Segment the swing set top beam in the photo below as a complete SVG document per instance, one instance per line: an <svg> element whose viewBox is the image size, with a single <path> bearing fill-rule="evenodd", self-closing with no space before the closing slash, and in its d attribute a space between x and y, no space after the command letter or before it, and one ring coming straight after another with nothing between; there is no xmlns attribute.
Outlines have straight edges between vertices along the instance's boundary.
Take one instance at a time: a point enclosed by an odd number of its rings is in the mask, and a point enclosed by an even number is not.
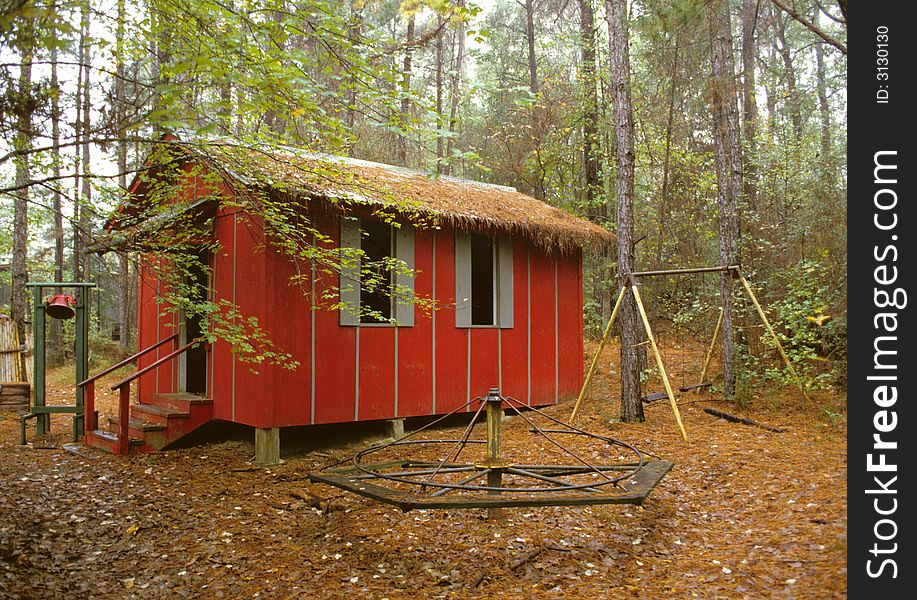
<svg viewBox="0 0 917 600"><path fill-rule="evenodd" d="M715 272L733 272L734 276L738 276L739 272L739 265L733 265L731 266L705 267L695 268L689 268L665 270L645 271L634 272L629 275L634 278L643 277L648 277L681 274L708 273Z"/></svg>

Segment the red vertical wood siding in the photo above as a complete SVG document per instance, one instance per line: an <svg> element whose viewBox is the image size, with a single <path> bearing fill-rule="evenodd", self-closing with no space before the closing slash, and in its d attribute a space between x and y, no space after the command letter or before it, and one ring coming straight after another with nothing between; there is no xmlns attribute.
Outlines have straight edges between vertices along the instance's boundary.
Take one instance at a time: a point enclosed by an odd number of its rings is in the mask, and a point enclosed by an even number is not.
<svg viewBox="0 0 917 600"><path fill-rule="evenodd" d="M499 332L497 328L472 328L470 332L471 344L470 394L472 398L485 396L491 387L499 387L500 373Z"/></svg>
<svg viewBox="0 0 917 600"><path fill-rule="evenodd" d="M583 347L582 274L580 268L582 255L578 252L558 256L558 286L559 357L559 391L561 401L577 397L583 378Z"/></svg>
<svg viewBox="0 0 917 600"><path fill-rule="evenodd" d="M151 269L142 264L139 271L138 296L138 350L148 347L158 342L158 331L157 318L158 312L156 304L157 280ZM138 385L138 394L140 398L149 397L155 390L155 379L153 375L139 379ZM153 363L156 359L155 354L148 354L140 359L139 367L143 368Z"/></svg>
<svg viewBox="0 0 917 600"><path fill-rule="evenodd" d="M315 423L328 423L353 421L355 413L355 376L356 328L339 326L339 313L319 308L315 312ZM339 245L340 231L337 219L324 216L316 216L314 221L317 226L328 235L333 246ZM320 299L327 290L338 285L338 276L333 273L323 273L319 271L316 286L316 296Z"/></svg>
<svg viewBox="0 0 917 600"><path fill-rule="evenodd" d="M263 230L260 223L251 217L240 213L236 217L236 302L244 318L255 317L263 327L267 311L265 297L270 292L266 287L268 282ZM280 400L273 385L273 367L247 363L236 357L234 368L235 390L232 412L234 421L260 427L266 427L275 422L275 409Z"/></svg>
<svg viewBox="0 0 917 600"><path fill-rule="evenodd" d="M398 407L397 416L415 416L432 414L432 315L430 311L415 307L414 312L414 327L398 327ZM416 230L414 238L415 248L415 295L420 298L430 298L432 291L432 254L433 232L429 230Z"/></svg>
<svg viewBox="0 0 917 600"><path fill-rule="evenodd" d="M395 413L394 381L395 377L394 350L394 328L386 326L376 326L374 327L361 327L359 331L359 377L358 420L369 420L391 418Z"/></svg>
<svg viewBox="0 0 917 600"><path fill-rule="evenodd" d="M467 403L468 384L467 371L468 363L467 359L468 329L457 329L455 323L455 240L453 230L443 229L436 232L436 305L443 307L436 313L436 413L447 413Z"/></svg>
<svg viewBox="0 0 917 600"><path fill-rule="evenodd" d="M501 329L502 343L502 393L523 403L528 403L528 297L528 278L527 267L528 247L523 239L517 238L513 245L513 264L514 328Z"/></svg>
<svg viewBox="0 0 917 600"><path fill-rule="evenodd" d="M223 301L233 302L234 266L234 243L236 216L236 210L219 211L214 222L214 233L217 245L214 251L212 286L213 301L218 304ZM232 373L234 366L234 359L229 342L217 340L212 348L213 378L207 394L213 399L214 415L216 419L232 420L232 400L233 386Z"/></svg>
<svg viewBox="0 0 917 600"><path fill-rule="evenodd" d="M547 255L541 248L530 247L531 271L531 375L531 405L536 406L555 403L555 348L554 255Z"/></svg>

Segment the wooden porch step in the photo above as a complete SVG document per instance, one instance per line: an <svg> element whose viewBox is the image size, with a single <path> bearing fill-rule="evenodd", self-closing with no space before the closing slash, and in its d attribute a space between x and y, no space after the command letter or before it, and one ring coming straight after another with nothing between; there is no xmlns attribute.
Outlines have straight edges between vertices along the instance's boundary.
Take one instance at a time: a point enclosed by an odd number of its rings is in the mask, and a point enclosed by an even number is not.
<svg viewBox="0 0 917 600"><path fill-rule="evenodd" d="M192 408L197 406L212 405L212 400L198 394L184 393L154 393L150 399L149 404L183 411L190 412Z"/></svg>
<svg viewBox="0 0 917 600"><path fill-rule="evenodd" d="M170 407L166 407L150 404L133 404L131 407L131 416L136 419L155 424L161 424L167 426L170 419L186 419L191 416L189 411L184 411Z"/></svg>
<svg viewBox="0 0 917 600"><path fill-rule="evenodd" d="M93 431L88 432L84 439L85 443L90 447L94 447L113 454L118 454L119 438L118 434L103 430L98 429ZM129 443L131 447L138 448L144 445L144 440L131 437Z"/></svg>
<svg viewBox="0 0 917 600"><path fill-rule="evenodd" d="M129 418L129 428L136 429L143 431L158 431L167 429L166 425L158 423L153 423L134 418ZM113 416L108 418L109 423L113 425L120 425L120 420L118 416Z"/></svg>

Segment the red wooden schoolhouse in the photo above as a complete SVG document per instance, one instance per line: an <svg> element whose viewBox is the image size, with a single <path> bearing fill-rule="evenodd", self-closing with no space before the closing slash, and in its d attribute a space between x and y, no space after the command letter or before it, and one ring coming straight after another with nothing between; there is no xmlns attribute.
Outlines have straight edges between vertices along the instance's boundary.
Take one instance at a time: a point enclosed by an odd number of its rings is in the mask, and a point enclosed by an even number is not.
<svg viewBox="0 0 917 600"><path fill-rule="evenodd" d="M167 157L132 184L132 201L118 210L120 215L140 214L135 209L153 201L153 190L167 167L180 185L172 187L166 213L122 227L116 217L109 223L118 235L139 237L155 228L174 227L176 214L203 223L211 250L199 251L205 268L197 275L215 302L226 300L239 308L240 318L255 317L277 347L291 354L299 364L294 370L243 362L226 341L194 347L167 360L160 360L200 335L200 324L176 311L167 311L158 301L162 285L151 268L140 272L138 348L154 348L139 359L140 368L161 363L139 378L136 401L131 409L129 433L138 452L158 449L212 418L253 426L269 452L279 452L277 428L445 414L494 388L531 406L543 406L577 396L583 378L583 245L609 245L614 236L603 228L509 188L345 158L310 155L291 150L245 148L228 143L173 143ZM291 260L266 231L254 201L241 201L246 195L298 203L303 219L328 238L314 242L336 247L358 247L373 261L394 256L414 271L393 271L394 283L410 294L368 293L360 283L360 269L349 264L334 272L317 263ZM101 424L87 436L88 443L116 450L118 434L103 432ZM339 301L350 308L326 310ZM122 432L115 417L110 428Z"/></svg>

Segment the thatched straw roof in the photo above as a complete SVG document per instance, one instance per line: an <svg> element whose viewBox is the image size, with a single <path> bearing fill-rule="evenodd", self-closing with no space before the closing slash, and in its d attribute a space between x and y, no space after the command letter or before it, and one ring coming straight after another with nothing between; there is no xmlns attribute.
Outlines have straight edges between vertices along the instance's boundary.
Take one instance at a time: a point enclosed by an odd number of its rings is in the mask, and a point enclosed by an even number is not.
<svg viewBox="0 0 917 600"><path fill-rule="evenodd" d="M465 230L498 231L523 235L543 247L566 250L587 245L604 246L613 243L614 235L602 227L508 187L443 176L432 178L421 172L383 164L334 156L310 154L284 147L254 147L225 142L198 142L174 142L177 148L201 160L230 180L237 187L268 189L311 199L322 199L345 205L365 205L383 207L439 225L443 224Z"/></svg>

